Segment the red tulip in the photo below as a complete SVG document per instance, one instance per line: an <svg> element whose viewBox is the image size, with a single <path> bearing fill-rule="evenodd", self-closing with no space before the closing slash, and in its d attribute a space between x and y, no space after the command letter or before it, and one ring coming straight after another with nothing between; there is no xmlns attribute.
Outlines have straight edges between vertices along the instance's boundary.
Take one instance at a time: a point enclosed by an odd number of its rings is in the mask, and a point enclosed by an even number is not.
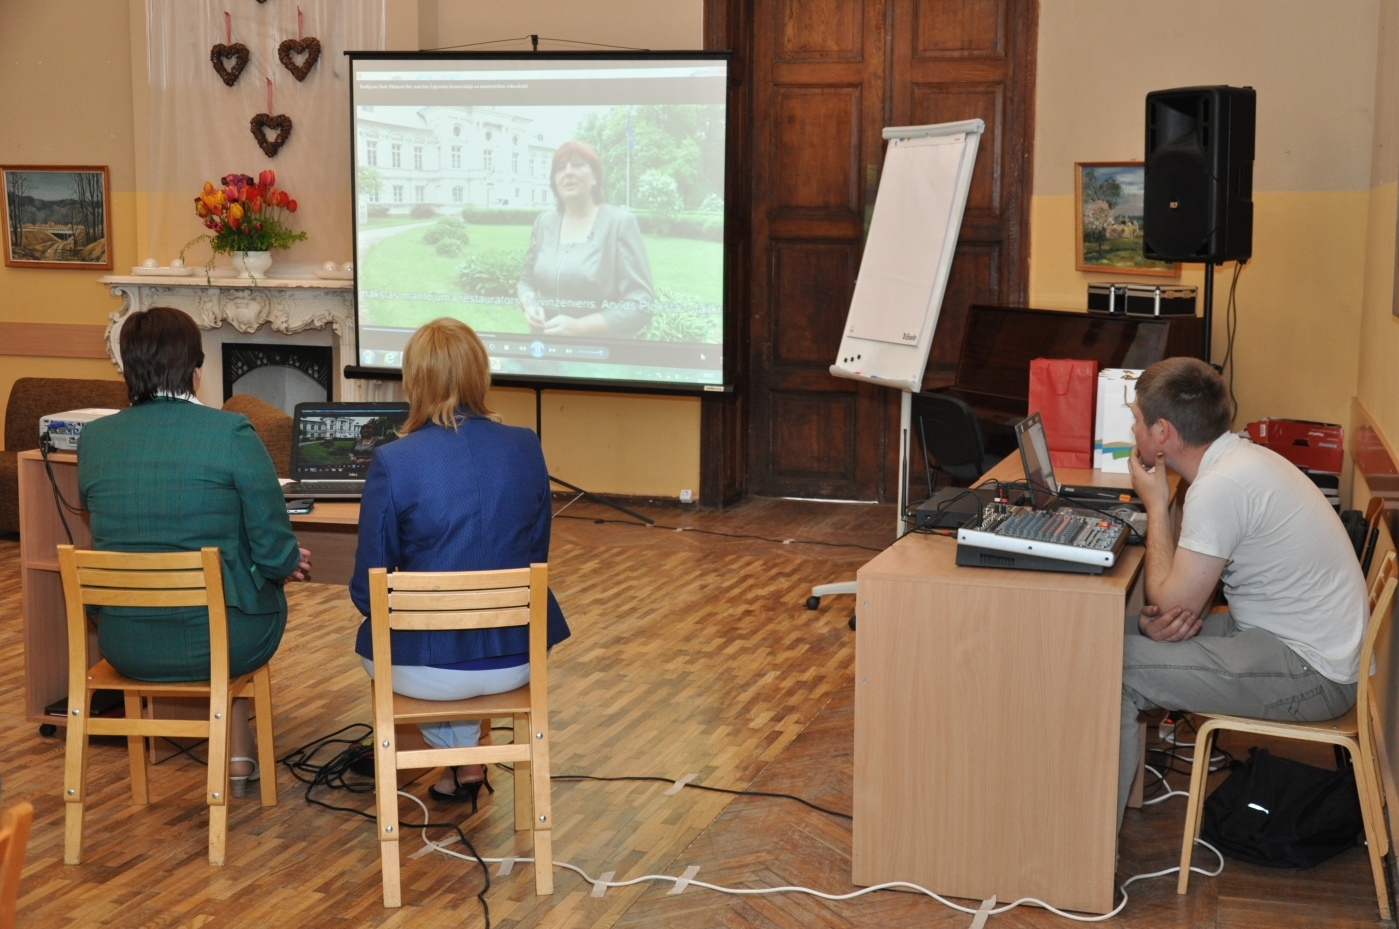
<svg viewBox="0 0 1399 929"><path fill-rule="evenodd" d="M239 199L237 189L232 186L226 186L223 192L227 202L231 203Z"/></svg>
<svg viewBox="0 0 1399 929"><path fill-rule="evenodd" d="M259 185L265 188L271 188L275 183L275 174L273 170L269 169L261 171L258 179Z"/></svg>
<svg viewBox="0 0 1399 929"><path fill-rule="evenodd" d="M251 212L258 213L262 212L263 202L260 197L254 196L250 203Z"/></svg>
<svg viewBox="0 0 1399 929"><path fill-rule="evenodd" d="M297 202L293 199L288 201L287 205L287 209L291 212L296 212L297 208Z"/></svg>

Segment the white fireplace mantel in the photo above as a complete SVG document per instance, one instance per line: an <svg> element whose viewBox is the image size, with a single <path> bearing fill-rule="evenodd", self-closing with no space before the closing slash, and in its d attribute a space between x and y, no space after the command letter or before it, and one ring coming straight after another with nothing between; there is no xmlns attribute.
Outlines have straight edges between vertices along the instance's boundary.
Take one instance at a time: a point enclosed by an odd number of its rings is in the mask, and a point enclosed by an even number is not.
<svg viewBox="0 0 1399 929"><path fill-rule="evenodd" d="M253 282L245 278L217 277L208 280L198 268L189 277L107 275L99 280L123 301L120 309L111 313L106 336L108 354L120 370L119 333L129 313L165 305L188 313L205 333L206 370L199 399L210 406L222 405L222 377L211 368L221 368L221 342L230 340L218 332L226 321L236 332L294 344L332 344L337 375L335 399L354 401L398 399L398 383L345 378L342 369L356 358L355 325L351 281L311 279L269 279Z"/></svg>

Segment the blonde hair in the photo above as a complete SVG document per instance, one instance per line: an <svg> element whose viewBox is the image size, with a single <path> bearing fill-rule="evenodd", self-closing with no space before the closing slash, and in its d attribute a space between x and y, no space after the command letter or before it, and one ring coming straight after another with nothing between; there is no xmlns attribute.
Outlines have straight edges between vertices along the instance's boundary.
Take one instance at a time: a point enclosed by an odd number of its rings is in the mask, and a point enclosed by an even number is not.
<svg viewBox="0 0 1399 929"><path fill-rule="evenodd" d="M472 413L498 422L500 418L485 405L490 384L489 361L486 349L474 331L462 321L449 318L439 318L424 325L414 332L405 346L402 369L404 393L410 405L409 416L399 431L404 436L432 422L455 431L462 421L456 410L464 407Z"/></svg>

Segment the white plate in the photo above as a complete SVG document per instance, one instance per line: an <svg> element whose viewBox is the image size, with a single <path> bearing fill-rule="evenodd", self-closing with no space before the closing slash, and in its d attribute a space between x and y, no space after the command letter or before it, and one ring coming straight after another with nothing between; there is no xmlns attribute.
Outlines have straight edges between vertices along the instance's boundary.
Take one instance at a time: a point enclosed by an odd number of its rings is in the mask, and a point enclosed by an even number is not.
<svg viewBox="0 0 1399 929"><path fill-rule="evenodd" d="M314 273L317 278L331 280L353 280L354 276L353 271L335 270L328 270L321 268L317 268Z"/></svg>
<svg viewBox="0 0 1399 929"><path fill-rule="evenodd" d="M132 274L150 274L151 277L188 277L195 272L193 267L133 267Z"/></svg>

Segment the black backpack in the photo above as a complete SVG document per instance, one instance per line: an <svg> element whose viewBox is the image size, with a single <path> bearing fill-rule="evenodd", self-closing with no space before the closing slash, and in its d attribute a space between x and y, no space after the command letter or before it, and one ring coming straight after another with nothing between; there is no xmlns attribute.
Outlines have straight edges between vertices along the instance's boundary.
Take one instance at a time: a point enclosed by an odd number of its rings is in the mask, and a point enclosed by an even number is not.
<svg viewBox="0 0 1399 929"><path fill-rule="evenodd" d="M1201 837L1231 858L1271 867L1308 868L1355 846L1364 826L1353 768L1329 770L1272 755L1265 749L1249 748L1250 757L1205 800Z"/></svg>

